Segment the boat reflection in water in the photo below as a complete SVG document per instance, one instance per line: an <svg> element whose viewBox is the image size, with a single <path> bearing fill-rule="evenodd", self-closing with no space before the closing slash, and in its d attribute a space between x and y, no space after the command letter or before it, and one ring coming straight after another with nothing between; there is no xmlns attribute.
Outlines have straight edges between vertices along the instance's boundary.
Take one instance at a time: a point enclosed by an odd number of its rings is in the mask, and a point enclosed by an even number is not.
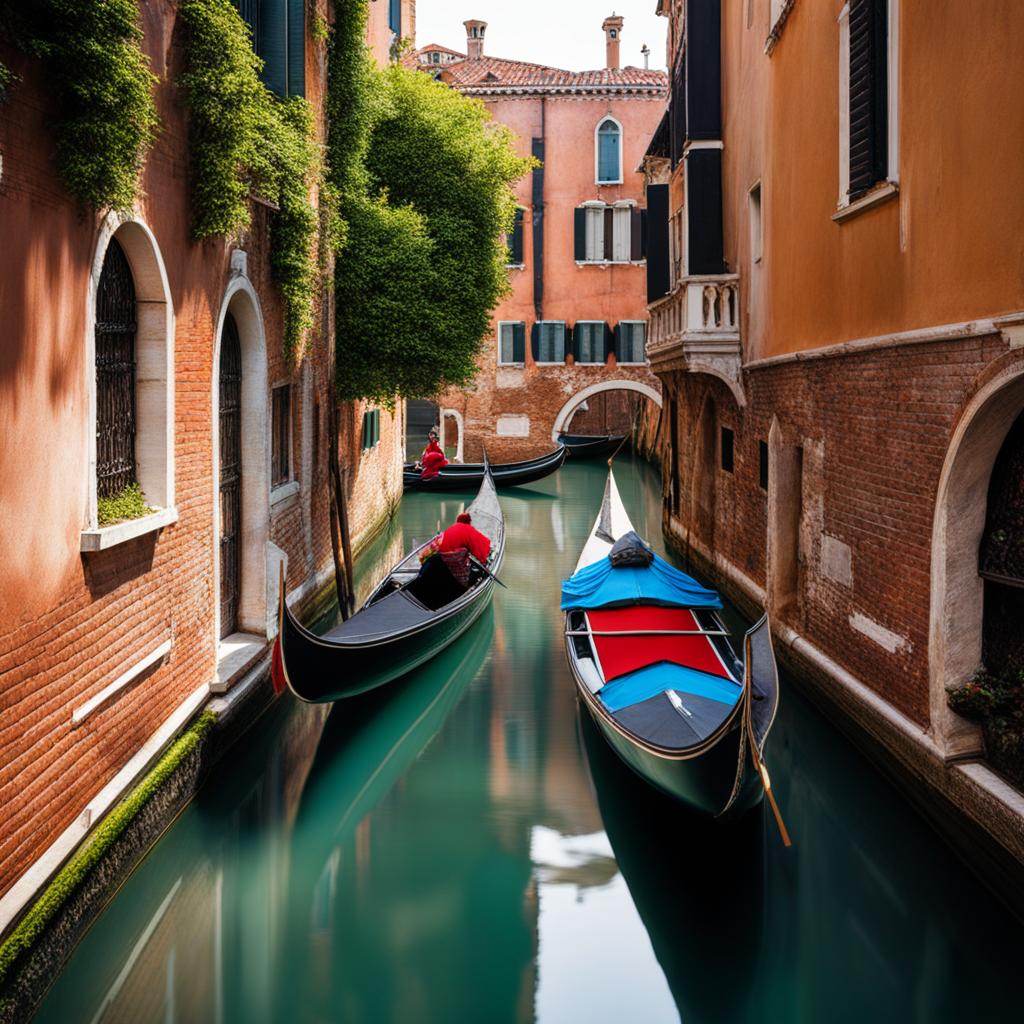
<svg viewBox="0 0 1024 1024"><path fill-rule="evenodd" d="M602 819L610 845L685 1024L742 1020L742 1008L747 1004L761 942L764 820L762 813L749 813L735 823L723 824L683 808L632 772L607 745L588 713L581 706L578 722Z"/></svg>

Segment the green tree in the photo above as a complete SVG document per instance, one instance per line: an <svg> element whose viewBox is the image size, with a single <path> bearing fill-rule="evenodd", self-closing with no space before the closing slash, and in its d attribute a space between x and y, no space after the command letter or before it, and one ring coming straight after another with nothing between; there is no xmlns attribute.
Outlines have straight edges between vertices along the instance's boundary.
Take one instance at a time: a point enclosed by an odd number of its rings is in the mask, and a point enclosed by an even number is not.
<svg viewBox="0 0 1024 1024"><path fill-rule="evenodd" d="M364 398L386 404L398 397L422 397L471 384L493 309L508 287L504 234L511 229L516 205L511 185L531 169L533 161L516 156L512 132L492 121L485 107L422 74L396 66L375 70L362 42L366 0L340 0L339 20L349 29L336 35L331 55L329 173L340 194L341 214L347 224L346 241L336 265L335 285L338 350L338 396L343 399Z"/></svg>

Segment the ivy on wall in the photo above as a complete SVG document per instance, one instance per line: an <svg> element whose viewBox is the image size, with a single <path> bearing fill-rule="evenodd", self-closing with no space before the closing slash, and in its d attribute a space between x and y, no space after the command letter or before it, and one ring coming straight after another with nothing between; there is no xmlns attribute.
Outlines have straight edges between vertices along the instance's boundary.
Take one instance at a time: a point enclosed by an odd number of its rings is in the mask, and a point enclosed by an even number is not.
<svg viewBox="0 0 1024 1024"><path fill-rule="evenodd" d="M491 312L508 287L504 233L512 229L515 203L511 185L531 169L534 161L516 156L511 131L493 122L482 103L468 99L426 75L394 65L378 71L365 46L367 0L336 0L337 26L330 50L328 76L328 178L339 191L340 212L348 230L335 269L336 325L339 341L337 392L341 399L365 398L388 406L396 397L423 397L470 384L477 371L476 360L490 326Z"/></svg>
<svg viewBox="0 0 1024 1024"><path fill-rule="evenodd" d="M140 172L159 125L152 89L156 81L142 48L136 0L105 0L101 3L82 4L76 0L37 0L29 4L6 0L0 3L0 35L18 48L46 59L48 81L55 92L56 161L67 190L81 205L97 209L129 210L138 192ZM11 85L11 71L0 65L0 95Z"/></svg>
<svg viewBox="0 0 1024 1024"><path fill-rule="evenodd" d="M284 350L288 358L299 354L305 332L311 325L316 281L315 244L318 218L309 194L320 165L312 112L303 98L277 99L260 80L261 62L253 50L250 30L230 0L183 0L180 10L188 31L188 65L182 79L190 109L193 233L197 239L236 235L250 224L250 196L256 196L276 207L271 224L271 270L285 303Z"/></svg>

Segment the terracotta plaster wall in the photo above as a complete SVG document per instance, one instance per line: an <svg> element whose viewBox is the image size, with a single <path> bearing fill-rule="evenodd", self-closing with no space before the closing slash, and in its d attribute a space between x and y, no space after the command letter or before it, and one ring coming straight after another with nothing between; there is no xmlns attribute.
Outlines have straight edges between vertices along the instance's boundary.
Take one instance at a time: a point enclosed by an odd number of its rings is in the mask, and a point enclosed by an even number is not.
<svg viewBox="0 0 1024 1024"><path fill-rule="evenodd" d="M580 320L606 321L613 325L622 320L647 320L645 264L581 266L576 263L574 249L574 210L589 199L611 203L629 198L644 206L643 176L636 171L663 111L664 98L529 96L485 99L492 116L515 132L517 152L529 157L533 138L540 136L543 115L545 141L543 320L563 320L571 325ZM537 319L534 301L533 177L527 174L516 187L519 204L525 208L524 267L509 270L512 293L500 303L493 315L492 331L478 360L481 369L472 391L448 393L441 401L443 407L459 409L466 422L466 461L479 459L484 445L493 459L528 458L551 448L551 427L564 403L585 387L611 378L637 380L659 390L658 381L646 366L616 367L614 356L603 365L535 365L529 350L530 327ZM595 134L598 124L609 114L623 125L623 185L595 184ZM500 321L525 321L528 344L524 369L498 368L497 335ZM527 438L498 437L495 422L502 415L529 415L531 429Z"/></svg>
<svg viewBox="0 0 1024 1024"><path fill-rule="evenodd" d="M1018 167L1024 140L1024 105L1010 99L1024 93L1024 62L1014 57L1024 49L1024 7L1012 0L993 0L980 18L975 5L963 2L943 5L940 17L927 0L900 0L899 115L899 195L842 223L835 222L839 184L839 2L796 2L770 57L764 54L769 4L756 4L753 27L746 28L746 0L723 0L724 169L726 258L742 274L746 360L868 337L1008 313L1024 308L1024 202L1021 198ZM751 268L746 191L758 177L763 181L764 261Z"/></svg>

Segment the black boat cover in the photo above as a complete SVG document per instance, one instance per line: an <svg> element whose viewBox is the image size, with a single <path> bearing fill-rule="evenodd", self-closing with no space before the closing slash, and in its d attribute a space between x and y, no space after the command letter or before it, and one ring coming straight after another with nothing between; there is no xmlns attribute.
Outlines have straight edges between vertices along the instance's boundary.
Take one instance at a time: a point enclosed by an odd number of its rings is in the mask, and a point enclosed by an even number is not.
<svg viewBox="0 0 1024 1024"><path fill-rule="evenodd" d="M677 709L666 693L662 692L648 699L615 712L613 717L633 734L651 744L672 749L685 749L696 745L714 733L732 712L733 706L688 693L678 694L682 708Z"/></svg>
<svg viewBox="0 0 1024 1024"><path fill-rule="evenodd" d="M368 642L393 637L396 632L409 630L429 622L436 614L402 591L397 591L380 599L362 610L356 615L335 627L324 635L323 639L327 641L342 640L350 642Z"/></svg>

